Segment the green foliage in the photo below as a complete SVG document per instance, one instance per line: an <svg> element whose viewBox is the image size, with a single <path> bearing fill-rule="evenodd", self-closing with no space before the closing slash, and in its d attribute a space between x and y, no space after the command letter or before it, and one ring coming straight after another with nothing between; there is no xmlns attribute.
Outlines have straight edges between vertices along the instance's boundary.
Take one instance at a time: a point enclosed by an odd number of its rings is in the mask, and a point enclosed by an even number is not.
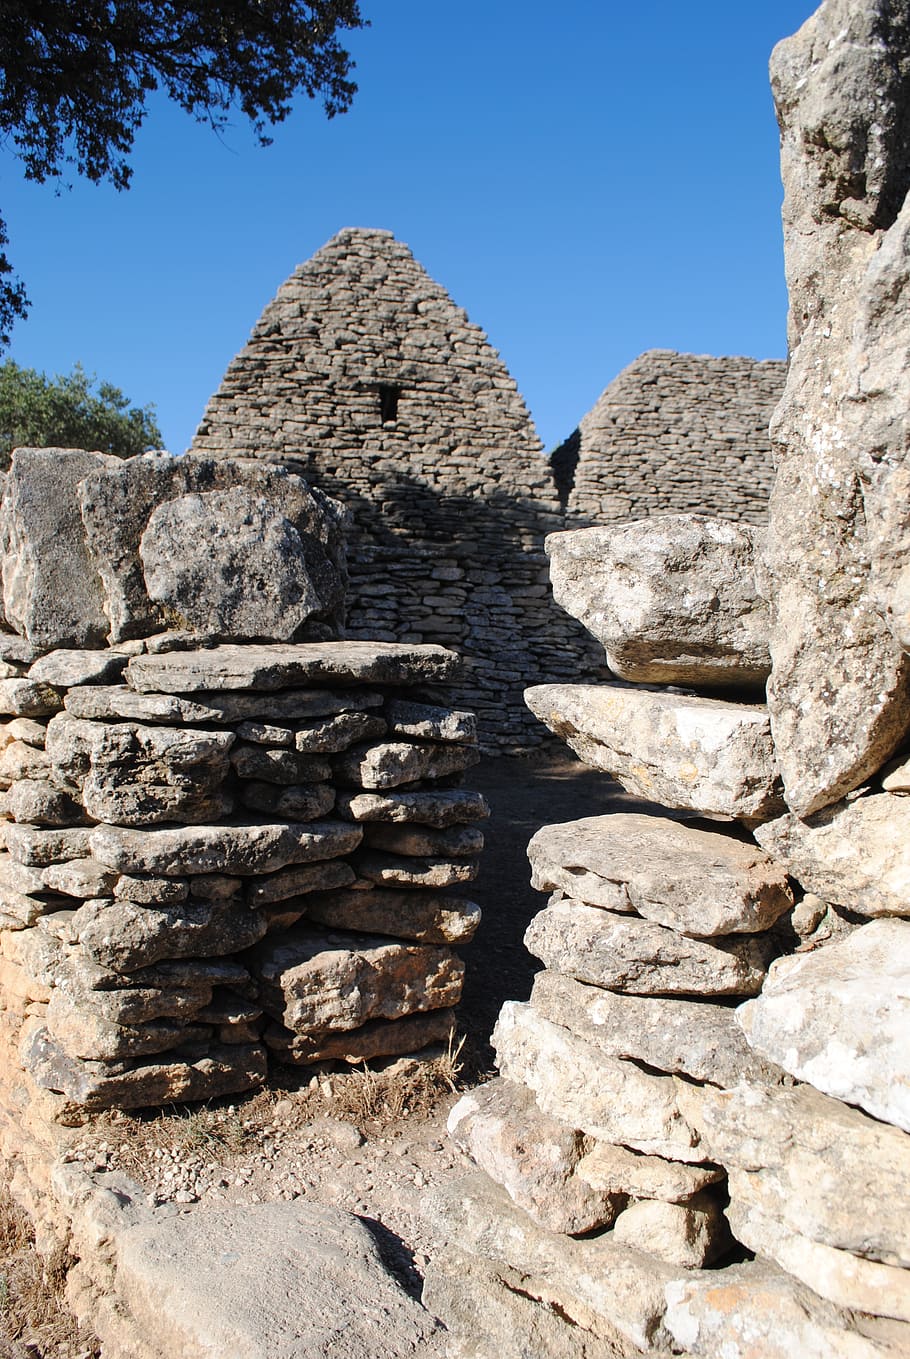
<svg viewBox="0 0 910 1359"><path fill-rule="evenodd" d="M321 99L328 117L347 109L357 88L349 78L353 62L336 38L338 30L364 27L356 0L198 0L191 4L126 0L40 0L0 0L0 140L22 160L26 178L39 182L61 177L68 164L92 182L111 181L119 190L128 187L132 171L127 159L144 116L147 96L159 88L196 119L218 129L225 127L230 109L238 108L249 120L261 144L268 144L267 127L285 120L297 92ZM28 310L26 294L2 248L8 241L0 219L0 346L8 344L10 326Z"/></svg>
<svg viewBox="0 0 910 1359"><path fill-rule="evenodd" d="M8 468L12 449L19 446L50 447L72 447L103 452L126 458L161 446L162 437L157 425L153 406L131 407L128 399L118 388L107 382L98 383L97 393L92 390L96 381L94 375L87 375L78 363L71 375L52 378L8 360L0 366L0 469Z"/></svg>

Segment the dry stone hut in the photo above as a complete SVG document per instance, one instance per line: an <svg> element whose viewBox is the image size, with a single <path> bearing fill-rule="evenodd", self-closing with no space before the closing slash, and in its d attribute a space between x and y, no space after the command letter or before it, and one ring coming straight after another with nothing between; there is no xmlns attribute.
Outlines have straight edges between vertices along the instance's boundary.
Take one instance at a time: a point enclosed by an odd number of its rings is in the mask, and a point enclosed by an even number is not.
<svg viewBox="0 0 910 1359"><path fill-rule="evenodd" d="M546 458L516 384L484 334L427 274L405 245L385 231L346 228L290 276L267 308L206 409L192 448L210 456L258 457L282 462L352 510L348 635L453 646L467 658L466 678L457 699L477 711L485 744L512 748L540 738L520 701L527 676L553 679L595 673L603 658L573 621L561 617L548 598L544 534L562 526L560 507Z"/></svg>
<svg viewBox="0 0 910 1359"><path fill-rule="evenodd" d="M685 354L656 348L639 356L609 385L579 427L552 456L554 475L570 524L603 523L669 512L696 512L755 523L765 522L773 474L768 424L782 393L787 369L784 361Z"/></svg>

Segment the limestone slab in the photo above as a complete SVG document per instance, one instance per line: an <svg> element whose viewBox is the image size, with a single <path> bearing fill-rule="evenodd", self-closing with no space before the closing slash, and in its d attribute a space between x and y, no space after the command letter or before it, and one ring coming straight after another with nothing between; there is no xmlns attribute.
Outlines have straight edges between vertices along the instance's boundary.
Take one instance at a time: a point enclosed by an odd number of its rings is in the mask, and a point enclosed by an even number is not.
<svg viewBox="0 0 910 1359"><path fill-rule="evenodd" d="M384 790L424 780L435 780L461 773L476 764L481 757L474 746L433 744L407 741L388 742L355 747L334 759L334 773L342 784L370 790Z"/></svg>
<svg viewBox="0 0 910 1359"><path fill-rule="evenodd" d="M4 839L6 848L11 858L21 864L34 867L44 867L50 864L89 857L91 853L90 840L91 828L44 829L23 824L9 824L4 827Z"/></svg>
<svg viewBox="0 0 910 1359"><path fill-rule="evenodd" d="M391 733L439 741L470 742L476 740L477 724L475 714L463 711L398 699L392 699L385 705L384 714Z"/></svg>
<svg viewBox="0 0 910 1359"><path fill-rule="evenodd" d="M570 901L555 900L534 918L524 936L525 947L549 969L595 986L640 995L750 996L760 991L769 958L769 947L762 939L746 935L699 941L633 916L623 916Z"/></svg>
<svg viewBox="0 0 910 1359"><path fill-rule="evenodd" d="M697 1134L680 1112L676 1084L671 1077L648 1074L634 1063L608 1057L567 1029L548 1020L527 1005L509 1001L503 1006L491 1041L497 1053L499 1073L507 1080L528 1086L541 1110L599 1139L676 1160L696 1163L706 1158Z"/></svg>
<svg viewBox="0 0 910 1359"><path fill-rule="evenodd" d="M554 600L604 644L610 669L620 678L641 682L707 686L763 684L770 670L768 609L756 588L753 561L757 531L751 526L694 514L653 515L633 523L588 528L548 535L546 542Z"/></svg>
<svg viewBox="0 0 910 1359"><path fill-rule="evenodd" d="M386 854L364 850L356 856L355 866L359 875L380 887L408 887L437 889L471 882L478 876L479 865L476 860L433 858L424 858Z"/></svg>
<svg viewBox="0 0 910 1359"><path fill-rule="evenodd" d="M193 723L229 723L253 720L290 721L378 707L383 701L381 695L365 689L343 693L314 689L253 693L235 692L201 693L194 700L173 694L139 693L125 685L83 686L66 694L66 709L75 717L100 720L134 720L177 725Z"/></svg>
<svg viewBox="0 0 910 1359"><path fill-rule="evenodd" d="M532 869L532 886L540 890L561 889L566 895L585 903L620 912L632 911L654 922L689 935L701 937L766 931L794 903L785 870L756 847L718 833L695 828L667 818L619 812L544 827L532 837L527 850Z"/></svg>
<svg viewBox="0 0 910 1359"><path fill-rule="evenodd" d="M335 790L329 783L320 783L297 785L284 785L254 781L245 781L238 789L237 796L239 803L251 811L298 822L314 821L331 814L335 805Z"/></svg>
<svg viewBox="0 0 910 1359"><path fill-rule="evenodd" d="M280 823L254 822L143 831L111 826L98 826L88 836L91 855L102 863L127 874L144 873L168 877L222 872L249 875L272 872L292 864L332 858L345 854L356 847L360 840L361 830L346 823L316 821L305 823Z"/></svg>
<svg viewBox="0 0 910 1359"><path fill-rule="evenodd" d="M354 1064L383 1057L400 1056L419 1052L430 1045L444 1043L451 1037L455 1026L455 1011L448 1008L412 1013L399 1019L370 1021L352 1030L311 1033L294 1033L276 1024L266 1029L262 1040L280 1062L292 1065L306 1065L326 1061L343 1061Z"/></svg>
<svg viewBox="0 0 910 1359"><path fill-rule="evenodd" d="M56 649L42 656L32 664L28 672L28 678L33 681L47 683L61 689L87 684L99 685L116 681L120 677L129 657L125 652L113 650Z"/></svg>
<svg viewBox="0 0 910 1359"><path fill-rule="evenodd" d="M21 448L16 450L5 486L0 521L4 613L12 628L40 649L99 647L108 632L102 583L89 552L80 512L78 485L91 472L103 470L120 460L102 454L62 448Z"/></svg>
<svg viewBox="0 0 910 1359"><path fill-rule="evenodd" d="M565 1123L542 1113L527 1088L496 1078L463 1095L448 1114L447 1131L458 1147L498 1184L505 1188L512 1200L542 1226L551 1231L577 1235L611 1224L628 1200L622 1189L604 1193L576 1173L579 1162L594 1145L594 1140Z"/></svg>
<svg viewBox="0 0 910 1359"><path fill-rule="evenodd" d="M480 854L484 846L484 837L482 832L476 828L459 826L443 829L390 824L374 824L365 827L363 844L365 848L378 850L398 855L414 856L463 857Z"/></svg>
<svg viewBox="0 0 910 1359"><path fill-rule="evenodd" d="M670 807L748 819L768 819L784 808L767 710L763 706L674 694L650 688L604 685L541 685L525 690L526 706L555 734L568 743L582 761L616 778L627 791Z"/></svg>
<svg viewBox="0 0 910 1359"><path fill-rule="evenodd" d="M269 936L249 954L249 966L260 984L265 1010L291 1030L307 1031L350 1030L377 1018L398 1019L411 1012L451 1007L459 999L465 966L447 947L398 943L382 937L325 933L301 927Z"/></svg>
<svg viewBox="0 0 910 1359"><path fill-rule="evenodd" d="M743 1078L777 1085L785 1074L771 1062L764 1061L751 1049L729 1006L701 1000L619 994L546 970L535 976L530 1004L545 1017L568 1028L608 1056L630 1059L669 1074L679 1074L724 1087L734 1086Z"/></svg>
<svg viewBox="0 0 910 1359"><path fill-rule="evenodd" d="M454 678L459 662L455 653L437 645L413 645L349 640L334 642L263 646L220 645L207 650L186 651L134 657L127 668L127 683L140 693L190 694L212 690L259 690L270 691L329 683L342 684L381 683L393 685L438 682Z"/></svg>
<svg viewBox="0 0 910 1359"><path fill-rule="evenodd" d="M471 901L437 892L417 890L396 891L379 888L372 890L342 890L318 892L304 902L308 919L333 929L350 930L433 944L465 944L473 938L481 918L480 908Z"/></svg>
<svg viewBox="0 0 910 1359"><path fill-rule="evenodd" d="M910 921L881 919L864 926L843 940L816 951L778 960L771 968L760 996L737 1010L737 1017L751 1045L795 1077L910 1133Z"/></svg>
<svg viewBox="0 0 910 1359"><path fill-rule="evenodd" d="M799 882L824 900L843 906L863 916L910 915L910 799L882 792L838 803L804 819L788 813L757 829L756 835L765 850L783 865Z"/></svg>
<svg viewBox="0 0 910 1359"><path fill-rule="evenodd" d="M691 1269L703 1268L723 1254L730 1244L730 1231L716 1198L708 1190L681 1204L653 1200L632 1203L619 1214L613 1226L614 1240L657 1257L670 1265Z"/></svg>
<svg viewBox="0 0 910 1359"><path fill-rule="evenodd" d="M327 761L315 755L301 754L291 749L265 747L254 743L238 742L231 751L231 763L238 778L268 782L285 786L326 781L331 777L331 767Z"/></svg>
<svg viewBox="0 0 910 1359"><path fill-rule="evenodd" d="M656 1156L635 1152L625 1147L591 1140L590 1148L577 1162L577 1176L594 1188L610 1194L620 1194L634 1199L655 1200L670 1203L686 1203L708 1186L722 1182L726 1178L723 1169L710 1166L689 1165Z"/></svg>
<svg viewBox="0 0 910 1359"><path fill-rule="evenodd" d="M58 689L46 682L23 678L0 678L0 713L27 718L35 718L48 716L60 711L64 705L64 697Z"/></svg>
<svg viewBox="0 0 910 1359"><path fill-rule="evenodd" d="M74 915L70 927L83 949L100 965L118 972L131 972L167 959L186 957L202 957L234 954L258 942L267 931L267 921L260 913L249 910L243 902L206 902L190 899L177 905L139 905L130 902L99 899L85 902Z"/></svg>
<svg viewBox="0 0 910 1359"><path fill-rule="evenodd" d="M301 895L324 892L346 887L354 881L355 875L350 865L344 861L332 859L309 864L297 865L248 880L245 889L245 900L250 907L259 907L286 900Z"/></svg>
<svg viewBox="0 0 910 1359"><path fill-rule="evenodd" d="M426 790L416 791L340 793L337 802L338 814L359 822L408 823L444 828L489 818L489 807L482 794L458 789Z"/></svg>
<svg viewBox="0 0 910 1359"><path fill-rule="evenodd" d="M677 1099L682 1112L700 1137L704 1155L753 1180L766 1213L773 1200L775 1219L792 1231L835 1249L892 1265L910 1266L910 1242L905 1201L910 1162L910 1136L893 1127L879 1122L806 1086L772 1089L745 1082L730 1091L679 1085Z"/></svg>

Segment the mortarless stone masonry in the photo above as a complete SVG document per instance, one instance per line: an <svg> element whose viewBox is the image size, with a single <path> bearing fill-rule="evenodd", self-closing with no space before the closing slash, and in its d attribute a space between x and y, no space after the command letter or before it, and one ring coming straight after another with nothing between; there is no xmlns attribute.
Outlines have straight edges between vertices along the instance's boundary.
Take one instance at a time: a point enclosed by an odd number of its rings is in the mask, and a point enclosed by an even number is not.
<svg viewBox="0 0 910 1359"><path fill-rule="evenodd" d="M555 608L548 594L544 534L564 527L559 466L549 466L515 382L485 336L388 231L346 228L292 274L267 308L206 409L192 448L209 456L258 456L284 463L352 510L355 526L349 557L348 635L450 644L466 657L465 676L455 698L478 714L482 745L510 749L541 740L520 699L524 683L603 676L603 654L581 628ZM771 475L766 423L783 381L783 364L737 359L700 359L658 351L644 356L617 379L627 409L635 411L635 444L626 430L611 447L584 438L605 397L583 424L581 476L596 481L605 502L594 517L614 519L647 512L710 509L733 518L761 518ZM695 418L698 439L686 433Z"/></svg>
<svg viewBox="0 0 910 1359"><path fill-rule="evenodd" d="M782 394L787 365L784 361L685 354L656 348L639 356L615 378L567 441L553 455L554 472L561 487L569 527L643 517L650 514L689 511L763 524L774 474L768 428L771 415Z"/></svg>

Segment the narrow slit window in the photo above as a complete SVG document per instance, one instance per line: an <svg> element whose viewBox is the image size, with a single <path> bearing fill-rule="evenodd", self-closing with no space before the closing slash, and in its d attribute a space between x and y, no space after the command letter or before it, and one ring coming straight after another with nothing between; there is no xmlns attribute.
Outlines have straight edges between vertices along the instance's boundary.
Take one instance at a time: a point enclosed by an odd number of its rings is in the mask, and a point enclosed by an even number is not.
<svg viewBox="0 0 910 1359"><path fill-rule="evenodd" d="M400 387L393 384L380 384L378 388L381 423L385 424L397 421Z"/></svg>

